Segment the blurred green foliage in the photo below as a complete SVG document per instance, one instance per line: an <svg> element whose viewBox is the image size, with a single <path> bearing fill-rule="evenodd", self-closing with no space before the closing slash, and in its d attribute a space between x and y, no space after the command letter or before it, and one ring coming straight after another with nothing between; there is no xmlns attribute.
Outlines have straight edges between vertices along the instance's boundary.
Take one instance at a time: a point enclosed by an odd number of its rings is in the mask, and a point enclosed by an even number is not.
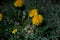
<svg viewBox="0 0 60 40"><path fill-rule="evenodd" d="M60 21L59 20L60 20L60 5L52 5L50 4L50 5L47 5L41 1L38 0L24 0L24 6L20 8L14 7L13 4L15 0L6 3L6 5L2 5L2 8L0 9L0 12L2 13L4 17L3 20L0 23L1 26L0 26L0 40L59 40L60 39ZM38 9L39 12L39 14L42 14L44 16L44 22L42 23L42 25L40 25L37 27L34 28L34 32L32 32L30 34L28 32L27 33L25 29L27 29L33 27L34 25L31 25L31 22L28 16L28 12L29 12L29 10L36 8L36 9ZM15 35L11 33L13 29L15 29L15 28L18 29L18 32ZM50 6L51 5L51 6ZM30 29L31 30L31 29Z"/></svg>

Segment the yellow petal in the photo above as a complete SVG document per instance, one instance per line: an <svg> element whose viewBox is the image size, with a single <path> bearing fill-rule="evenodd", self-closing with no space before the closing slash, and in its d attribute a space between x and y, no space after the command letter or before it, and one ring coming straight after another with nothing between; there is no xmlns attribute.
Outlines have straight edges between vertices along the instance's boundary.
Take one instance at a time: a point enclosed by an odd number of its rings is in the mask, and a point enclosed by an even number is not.
<svg viewBox="0 0 60 40"><path fill-rule="evenodd" d="M14 4L15 7L19 7L23 6L23 0L16 0Z"/></svg>
<svg viewBox="0 0 60 40"><path fill-rule="evenodd" d="M17 31L17 29L14 29L12 32L14 35Z"/></svg>
<svg viewBox="0 0 60 40"><path fill-rule="evenodd" d="M32 24L37 25L37 26L43 22L43 16L41 15L35 15L32 19Z"/></svg>
<svg viewBox="0 0 60 40"><path fill-rule="evenodd" d="M38 14L38 13L37 9L34 9L29 12L29 17L32 17Z"/></svg>

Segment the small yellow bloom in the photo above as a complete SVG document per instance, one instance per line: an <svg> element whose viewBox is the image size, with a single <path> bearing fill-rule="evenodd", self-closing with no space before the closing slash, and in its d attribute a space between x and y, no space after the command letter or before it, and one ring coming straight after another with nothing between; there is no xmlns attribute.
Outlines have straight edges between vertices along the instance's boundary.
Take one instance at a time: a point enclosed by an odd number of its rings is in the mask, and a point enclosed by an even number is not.
<svg viewBox="0 0 60 40"><path fill-rule="evenodd" d="M37 9L34 9L29 12L29 17L32 17L38 14L38 13Z"/></svg>
<svg viewBox="0 0 60 40"><path fill-rule="evenodd" d="M0 12L0 21L2 21L3 17L3 16Z"/></svg>
<svg viewBox="0 0 60 40"><path fill-rule="evenodd" d="M17 31L17 29L14 29L12 32L14 35Z"/></svg>
<svg viewBox="0 0 60 40"><path fill-rule="evenodd" d="M14 4L15 7L19 7L23 6L23 0L16 0Z"/></svg>
<svg viewBox="0 0 60 40"><path fill-rule="evenodd" d="M43 16L39 14L40 15L35 15L32 19L32 24L37 25L37 26L43 22Z"/></svg>

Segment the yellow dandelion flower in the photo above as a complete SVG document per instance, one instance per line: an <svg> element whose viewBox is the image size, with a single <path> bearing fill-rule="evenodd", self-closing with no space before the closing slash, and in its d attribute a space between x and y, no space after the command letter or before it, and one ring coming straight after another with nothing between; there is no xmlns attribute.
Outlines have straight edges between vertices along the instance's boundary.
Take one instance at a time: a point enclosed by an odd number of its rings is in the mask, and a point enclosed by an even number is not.
<svg viewBox="0 0 60 40"><path fill-rule="evenodd" d="M12 32L14 35L17 31L17 29L14 29Z"/></svg>
<svg viewBox="0 0 60 40"><path fill-rule="evenodd" d="M32 17L38 14L38 13L37 9L34 9L29 12L29 17Z"/></svg>
<svg viewBox="0 0 60 40"><path fill-rule="evenodd" d="M35 15L32 19L32 24L36 25L37 26L43 22L43 16L39 14L40 15Z"/></svg>
<svg viewBox="0 0 60 40"><path fill-rule="evenodd" d="M15 7L22 7L23 5L23 0L16 0L14 4Z"/></svg>
<svg viewBox="0 0 60 40"><path fill-rule="evenodd" d="M2 21L3 17L2 13L0 13L0 21Z"/></svg>

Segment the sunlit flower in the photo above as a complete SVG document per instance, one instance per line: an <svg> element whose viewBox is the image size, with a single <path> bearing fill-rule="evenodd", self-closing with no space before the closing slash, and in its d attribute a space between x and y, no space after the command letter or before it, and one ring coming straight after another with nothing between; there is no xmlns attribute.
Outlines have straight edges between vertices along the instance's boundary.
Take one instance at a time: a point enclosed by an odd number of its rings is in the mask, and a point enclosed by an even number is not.
<svg viewBox="0 0 60 40"><path fill-rule="evenodd" d="M3 17L2 13L0 13L0 21L2 21Z"/></svg>
<svg viewBox="0 0 60 40"><path fill-rule="evenodd" d="M23 0L16 0L14 4L15 7L19 7L23 6Z"/></svg>
<svg viewBox="0 0 60 40"><path fill-rule="evenodd" d="M43 16L39 14L40 15L35 15L32 19L32 24L36 25L37 26L43 22Z"/></svg>
<svg viewBox="0 0 60 40"><path fill-rule="evenodd" d="M14 29L12 32L14 35L17 31L17 29Z"/></svg>
<svg viewBox="0 0 60 40"><path fill-rule="evenodd" d="M38 13L37 9L34 9L29 12L29 17L32 17L38 14Z"/></svg>

